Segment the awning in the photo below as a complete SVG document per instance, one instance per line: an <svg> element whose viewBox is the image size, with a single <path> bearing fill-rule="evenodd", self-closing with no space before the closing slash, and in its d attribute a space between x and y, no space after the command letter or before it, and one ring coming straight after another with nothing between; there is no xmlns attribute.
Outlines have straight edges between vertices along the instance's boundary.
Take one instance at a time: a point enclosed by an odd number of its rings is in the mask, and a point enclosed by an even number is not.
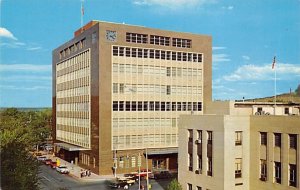
<svg viewBox="0 0 300 190"><path fill-rule="evenodd" d="M87 150L91 150L83 147L81 147L74 145L66 143L54 143L56 146L69 151L78 151Z"/></svg>
<svg viewBox="0 0 300 190"><path fill-rule="evenodd" d="M176 147L171 147L173 148L169 148L153 149L147 149L147 154L150 155L158 155L173 154L177 154L178 152L178 148Z"/></svg>

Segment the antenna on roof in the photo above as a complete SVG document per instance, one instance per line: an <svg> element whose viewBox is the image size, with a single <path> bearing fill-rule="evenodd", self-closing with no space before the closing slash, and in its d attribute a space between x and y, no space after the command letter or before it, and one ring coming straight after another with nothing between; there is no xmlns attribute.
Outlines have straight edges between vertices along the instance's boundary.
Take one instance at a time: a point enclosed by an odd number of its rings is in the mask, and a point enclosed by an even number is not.
<svg viewBox="0 0 300 190"><path fill-rule="evenodd" d="M84 0L81 0L81 30L83 30L83 29L82 26L83 28L83 23L84 9Z"/></svg>

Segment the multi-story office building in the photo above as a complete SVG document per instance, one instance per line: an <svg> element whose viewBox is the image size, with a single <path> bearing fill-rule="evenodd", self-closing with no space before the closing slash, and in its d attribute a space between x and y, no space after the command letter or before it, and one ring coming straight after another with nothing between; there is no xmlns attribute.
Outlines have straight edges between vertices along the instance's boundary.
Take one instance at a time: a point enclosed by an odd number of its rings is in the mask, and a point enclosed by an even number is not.
<svg viewBox="0 0 300 190"><path fill-rule="evenodd" d="M276 115L269 115L269 111L274 114L274 104L266 103L253 103L213 102L206 114L200 116L190 115L181 116L179 134L179 181L185 189L192 190L254 190L258 189L271 190L286 190L299 189L300 153L299 149L300 145L299 138L300 132L300 128L299 104L277 104L275 111Z"/></svg>
<svg viewBox="0 0 300 190"><path fill-rule="evenodd" d="M57 155L91 170L99 174L112 174L116 170L120 173L136 171L139 164L145 167L145 155L147 151L149 167L153 169L165 168L170 169L177 169L178 137L178 119L180 114L202 114L207 108L207 102L211 101L211 86L212 41L210 36L153 29L144 27L96 21L92 21L75 32L74 38L57 48L53 52L53 103L55 151Z"/></svg>

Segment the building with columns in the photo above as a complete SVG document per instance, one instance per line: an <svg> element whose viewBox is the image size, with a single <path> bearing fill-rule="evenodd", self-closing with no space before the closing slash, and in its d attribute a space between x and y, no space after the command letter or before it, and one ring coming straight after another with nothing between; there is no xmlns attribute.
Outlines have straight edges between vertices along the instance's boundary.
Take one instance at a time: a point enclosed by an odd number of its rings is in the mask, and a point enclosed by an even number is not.
<svg viewBox="0 0 300 190"><path fill-rule="evenodd" d="M300 117L299 112L300 108L300 104L288 104L280 103L275 106L271 103L235 102L214 102L207 106L210 107L204 115L184 115L180 117L179 132L179 181L185 190L254 190L258 189L271 190L288 190L299 189L300 153L299 149L300 147L299 137L300 133Z"/></svg>

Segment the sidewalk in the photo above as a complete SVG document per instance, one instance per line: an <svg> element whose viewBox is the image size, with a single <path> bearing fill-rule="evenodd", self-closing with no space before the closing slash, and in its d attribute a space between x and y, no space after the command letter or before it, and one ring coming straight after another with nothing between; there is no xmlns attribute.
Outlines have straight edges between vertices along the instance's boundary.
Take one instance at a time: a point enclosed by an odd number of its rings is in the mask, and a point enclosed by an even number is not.
<svg viewBox="0 0 300 190"><path fill-rule="evenodd" d="M116 178L112 175L110 175L100 176L92 172L90 176L86 176L81 178L81 173L82 171L86 171L85 169L80 167L80 166L70 163L60 158L56 157L51 154L47 154L45 151L46 154L44 155L48 158L53 160L54 161L58 160L60 161L60 165L64 165L67 166L70 171L69 175L74 178L76 178L82 181L102 181L115 179Z"/></svg>

